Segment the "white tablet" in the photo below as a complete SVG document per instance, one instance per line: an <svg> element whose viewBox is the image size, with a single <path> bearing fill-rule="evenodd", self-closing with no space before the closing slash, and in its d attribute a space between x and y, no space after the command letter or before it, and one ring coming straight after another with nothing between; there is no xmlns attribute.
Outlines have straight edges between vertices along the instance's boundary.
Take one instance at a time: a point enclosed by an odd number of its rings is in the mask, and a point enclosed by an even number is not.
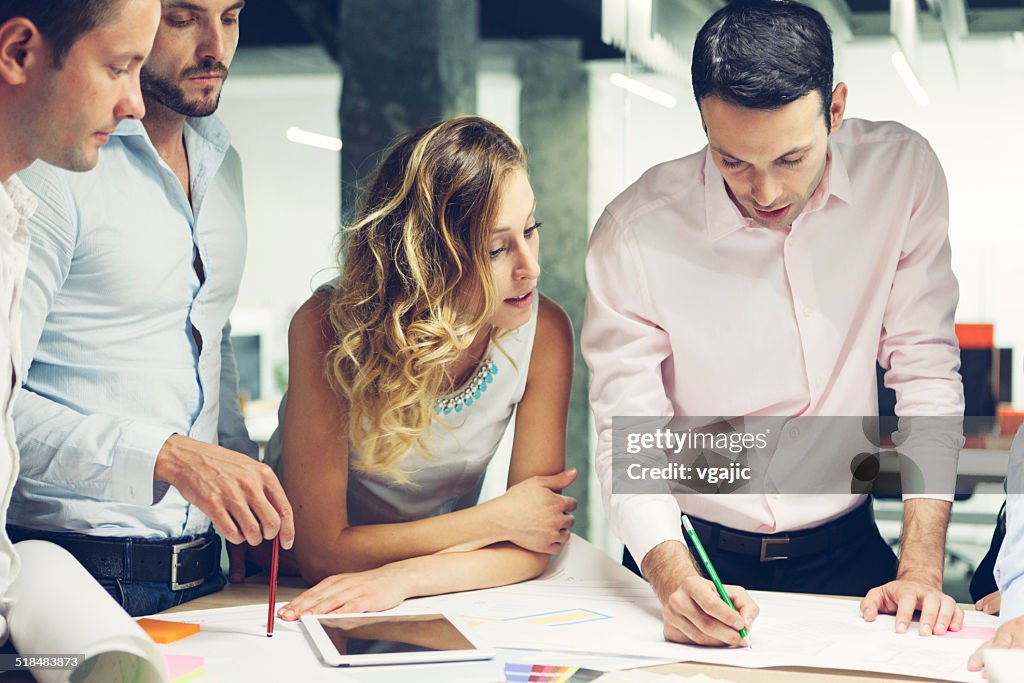
<svg viewBox="0 0 1024 683"><path fill-rule="evenodd" d="M300 619L318 655L326 664L334 666L354 666L478 660L493 658L494 652L475 644L453 618L439 614L386 615L361 613L340 615L305 615Z"/></svg>

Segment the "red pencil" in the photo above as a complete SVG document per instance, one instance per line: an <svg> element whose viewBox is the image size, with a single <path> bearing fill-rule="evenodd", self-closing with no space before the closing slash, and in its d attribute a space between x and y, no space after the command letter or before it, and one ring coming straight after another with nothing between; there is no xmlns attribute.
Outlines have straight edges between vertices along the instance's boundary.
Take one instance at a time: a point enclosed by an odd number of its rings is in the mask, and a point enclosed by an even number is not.
<svg viewBox="0 0 1024 683"><path fill-rule="evenodd" d="M266 637L272 637L273 633L276 590L277 583L279 548L279 537L275 537L273 541L270 574L270 582L267 630Z"/></svg>

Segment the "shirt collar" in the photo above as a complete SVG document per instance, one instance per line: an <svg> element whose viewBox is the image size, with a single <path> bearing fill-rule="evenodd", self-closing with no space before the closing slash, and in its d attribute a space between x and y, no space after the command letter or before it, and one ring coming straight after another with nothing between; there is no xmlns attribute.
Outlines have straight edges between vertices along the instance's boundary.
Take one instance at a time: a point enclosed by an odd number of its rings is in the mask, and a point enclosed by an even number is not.
<svg viewBox="0 0 1024 683"><path fill-rule="evenodd" d="M723 177L712 157L710 147L706 146L703 172L705 193L706 221L709 238L713 241L750 224L749 220L745 218L730 197Z"/></svg>
<svg viewBox="0 0 1024 683"><path fill-rule="evenodd" d="M853 204L852 187L848 171L838 145L833 145L830 139L829 148L829 165L826 170L828 185L829 196L833 196L848 204Z"/></svg>
<svg viewBox="0 0 1024 683"><path fill-rule="evenodd" d="M38 201L33 194L16 175L12 175L8 180L2 183L2 190L0 190L0 216L6 225L8 217L16 216L23 221L27 221L36 209ZM13 228L17 228L17 222L14 222Z"/></svg>
<svg viewBox="0 0 1024 683"><path fill-rule="evenodd" d="M710 147L705 147L705 156L703 172L705 188L705 199L707 227L709 238L713 241L744 227L758 227L758 225L743 214L730 197L723 177L712 157ZM830 140L826 167L820 182L804 210L804 214L822 210L832 196L848 204L853 204L852 187L846 166L839 149Z"/></svg>
<svg viewBox="0 0 1024 683"><path fill-rule="evenodd" d="M214 148L224 154L231 145L230 135L225 125L214 115L203 117L187 117L185 123L187 129L201 137ZM124 119L118 125L113 133L114 136L127 137L139 136L149 141L149 137L140 119Z"/></svg>

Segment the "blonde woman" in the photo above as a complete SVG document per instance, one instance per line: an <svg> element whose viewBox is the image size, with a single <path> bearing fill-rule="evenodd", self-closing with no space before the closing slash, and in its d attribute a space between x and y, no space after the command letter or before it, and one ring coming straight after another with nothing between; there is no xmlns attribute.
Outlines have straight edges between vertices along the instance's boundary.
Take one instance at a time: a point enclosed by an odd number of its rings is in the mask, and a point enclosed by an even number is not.
<svg viewBox="0 0 1024 683"><path fill-rule="evenodd" d="M362 197L355 224L343 231L340 279L315 293L296 313L289 330L290 380L280 428L267 449L295 509L296 541L290 558L307 581L319 583L280 610L281 617L292 621L304 613L375 611L393 607L409 597L503 585L535 577L569 537L576 501L559 493L575 479L575 471L564 471L566 421L572 371L573 334L566 313L538 292L540 224L522 150L504 131L485 119L468 115L426 127L402 139L387 153ZM482 479L514 412L516 421L507 492L492 501L477 503Z"/></svg>

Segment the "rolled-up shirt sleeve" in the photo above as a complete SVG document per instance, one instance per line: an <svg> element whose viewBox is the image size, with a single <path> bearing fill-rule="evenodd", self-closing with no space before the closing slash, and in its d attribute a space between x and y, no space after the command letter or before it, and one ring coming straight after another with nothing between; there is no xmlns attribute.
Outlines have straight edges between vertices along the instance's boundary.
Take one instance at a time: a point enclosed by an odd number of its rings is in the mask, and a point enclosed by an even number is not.
<svg viewBox="0 0 1024 683"><path fill-rule="evenodd" d="M591 373L590 401L595 420L598 439L595 461L605 506L612 529L624 543L640 566L650 549L668 540L683 541L679 520L679 503L670 494L613 494L612 437L613 418L617 416L672 416L674 411L666 390L662 364L672 353L668 334L651 320L649 292L633 235L607 209L594 228L586 258L587 296L581 339L582 351Z"/></svg>
<svg viewBox="0 0 1024 683"><path fill-rule="evenodd" d="M896 392L896 411L900 419L899 451L906 458L903 473L905 499L921 497L952 501L959 453L964 444L963 430L964 398L954 320L959 293L958 284L951 268L951 252L948 234L949 212L946 178L934 153L925 140L918 140L910 149L920 157L914 167L918 170L908 208L909 215L902 249L885 310L878 359L885 372L885 384ZM911 481L910 470L917 474Z"/></svg>

